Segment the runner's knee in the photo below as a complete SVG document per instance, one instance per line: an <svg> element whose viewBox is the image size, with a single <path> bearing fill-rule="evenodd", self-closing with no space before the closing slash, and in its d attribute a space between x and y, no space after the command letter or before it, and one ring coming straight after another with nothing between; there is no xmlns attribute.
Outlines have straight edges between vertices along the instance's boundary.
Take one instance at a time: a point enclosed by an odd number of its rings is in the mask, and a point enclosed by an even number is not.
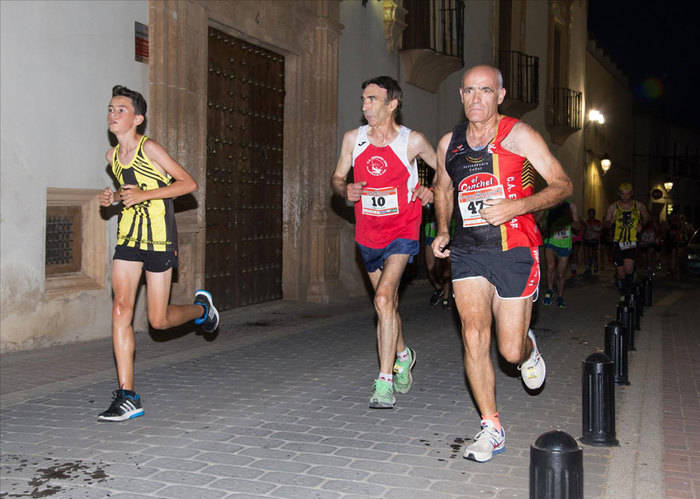
<svg viewBox="0 0 700 499"><path fill-rule="evenodd" d="M374 298L374 304L375 308L378 313L387 313L395 310L397 308L396 304L395 295L396 294L383 291L377 291Z"/></svg>
<svg viewBox="0 0 700 499"><path fill-rule="evenodd" d="M150 324L153 329L160 330L168 329L169 327L166 317L160 314L153 314L149 313L148 318Z"/></svg>
<svg viewBox="0 0 700 499"><path fill-rule="evenodd" d="M490 342L490 330L480 329L477 327L462 325L462 333L465 352L466 355L472 357L477 357L484 354L484 352L488 353Z"/></svg>
<svg viewBox="0 0 700 499"><path fill-rule="evenodd" d="M522 342L511 342L501 347L500 352L504 359L508 362L512 364L516 364L521 362L523 353L522 348Z"/></svg>
<svg viewBox="0 0 700 499"><path fill-rule="evenodd" d="M113 303L112 312L112 318L113 322L117 323L121 323L126 322L130 323L133 317L133 305L129 299L123 296L115 295Z"/></svg>

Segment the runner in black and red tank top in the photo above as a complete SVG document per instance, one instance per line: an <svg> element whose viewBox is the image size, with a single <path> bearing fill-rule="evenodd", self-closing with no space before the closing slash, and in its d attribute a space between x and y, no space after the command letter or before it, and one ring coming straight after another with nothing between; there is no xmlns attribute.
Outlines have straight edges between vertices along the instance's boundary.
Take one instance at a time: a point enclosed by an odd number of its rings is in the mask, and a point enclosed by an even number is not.
<svg viewBox="0 0 700 499"><path fill-rule="evenodd" d="M514 218L504 224L497 226L491 225L480 216L483 200L490 198L520 199L531 195L534 187L534 169L526 159L503 148L501 142L509 133L518 120L504 116L499 123L496 136L486 147L476 150L470 147L466 139L467 122L459 125L453 131L451 140L446 152L445 165L458 194L454 198L453 213L460 215L464 223L458 224L454 239L454 245L468 247L473 251L505 251L517 247L538 247L541 243L541 237L532 214L528 213Z"/></svg>
<svg viewBox="0 0 700 499"><path fill-rule="evenodd" d="M556 205L572 193L572 183L539 134L526 124L498 114L498 107L506 95L499 69L488 66L477 66L465 72L460 93L468 124L460 125L441 139L438 148L437 178L434 184L438 233L432 245L436 257L451 257L454 294L462 325L465 370L477 405L481 413L481 430L464 452L464 457L480 462L489 461L492 456L505 450L505 435L498 415L495 394L495 375L490 355L491 327L495 317L500 354L509 362L520 364L522 378L528 388L537 390L544 383L545 367L529 325L533 299L539 283L539 256L537 247L541 239L531 213ZM533 194L533 168L546 180L547 187ZM458 230L450 247L449 220L453 217L457 219Z"/></svg>

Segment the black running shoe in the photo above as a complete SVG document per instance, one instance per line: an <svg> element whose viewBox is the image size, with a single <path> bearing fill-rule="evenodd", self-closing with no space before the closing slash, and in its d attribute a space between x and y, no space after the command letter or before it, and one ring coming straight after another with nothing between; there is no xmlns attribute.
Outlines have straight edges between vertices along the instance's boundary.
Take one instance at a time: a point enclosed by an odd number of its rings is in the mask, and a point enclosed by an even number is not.
<svg viewBox="0 0 700 499"><path fill-rule="evenodd" d="M113 391L113 399L109 408L98 416L98 421L114 422L118 422L144 415L145 412L139 395L131 390L126 390L121 389Z"/></svg>
<svg viewBox="0 0 700 499"><path fill-rule="evenodd" d="M435 289L430 299L430 305L435 306L441 301L443 289Z"/></svg>
<svg viewBox="0 0 700 499"><path fill-rule="evenodd" d="M197 290L195 293L195 297L194 304L200 305L205 308L205 312L202 317L199 318L194 321L196 325L201 325L205 332L212 333L218 328L219 322L219 314L213 303L212 295L207 290Z"/></svg>

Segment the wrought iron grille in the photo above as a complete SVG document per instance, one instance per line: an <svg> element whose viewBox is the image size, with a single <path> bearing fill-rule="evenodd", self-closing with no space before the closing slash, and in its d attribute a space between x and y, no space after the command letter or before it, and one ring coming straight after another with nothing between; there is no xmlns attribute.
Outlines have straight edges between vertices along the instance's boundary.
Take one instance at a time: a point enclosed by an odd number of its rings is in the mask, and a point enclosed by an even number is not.
<svg viewBox="0 0 700 499"><path fill-rule="evenodd" d="M81 247L82 243L81 208L73 205L68 207L47 207L45 254L45 265L47 274L54 274L80 271L81 266Z"/></svg>
<svg viewBox="0 0 700 499"><path fill-rule="evenodd" d="M552 88L552 104L550 118L552 126L576 130L581 129L583 124L582 103L582 93L568 88Z"/></svg>
<svg viewBox="0 0 700 499"><path fill-rule="evenodd" d="M500 67L504 81L504 86L507 90L506 97L512 99L536 106L539 102L539 57L527 55L517 51L500 51Z"/></svg>
<svg viewBox="0 0 700 499"><path fill-rule="evenodd" d="M440 54L455 57L463 61L464 50L463 46L464 32L464 0L407 0L404 5L407 11L406 19L407 27L403 34L403 49L430 49Z"/></svg>

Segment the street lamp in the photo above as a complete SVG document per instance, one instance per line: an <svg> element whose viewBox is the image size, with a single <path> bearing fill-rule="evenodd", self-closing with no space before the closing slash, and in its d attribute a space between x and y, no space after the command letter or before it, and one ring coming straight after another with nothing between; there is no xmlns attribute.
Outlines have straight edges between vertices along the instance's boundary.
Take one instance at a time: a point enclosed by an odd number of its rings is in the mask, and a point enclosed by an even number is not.
<svg viewBox="0 0 700 499"><path fill-rule="evenodd" d="M595 122L601 125L605 123L605 118L603 114L603 113L598 110L594 109L590 109L588 117L589 121Z"/></svg>
<svg viewBox="0 0 700 499"><path fill-rule="evenodd" d="M605 153L600 162L601 166L601 170L602 169L604 174L608 172L610 170L612 163L608 153Z"/></svg>
<svg viewBox="0 0 700 499"><path fill-rule="evenodd" d="M673 186L674 185L672 181L667 181L662 184L667 192L671 190L672 190Z"/></svg>

